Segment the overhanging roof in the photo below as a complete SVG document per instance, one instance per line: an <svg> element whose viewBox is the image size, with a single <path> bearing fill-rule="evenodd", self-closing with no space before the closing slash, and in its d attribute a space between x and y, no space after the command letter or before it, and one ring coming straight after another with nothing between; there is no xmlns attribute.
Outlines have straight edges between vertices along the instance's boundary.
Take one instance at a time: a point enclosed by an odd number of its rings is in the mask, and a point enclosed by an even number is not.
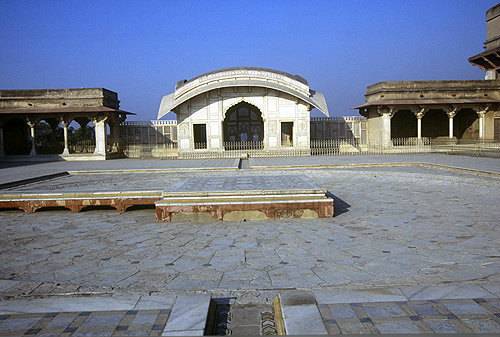
<svg viewBox="0 0 500 337"><path fill-rule="evenodd" d="M203 93L216 89L228 87L261 87L273 89L289 94L302 100L310 104L328 116L328 110L325 98L322 93L309 89L310 96L309 97L297 91L277 83L260 80L235 80L231 81L228 81L213 83L197 88L175 100L175 93L163 97L161 102L157 120L161 118L169 112L175 109L176 107L190 99Z"/></svg>
<svg viewBox="0 0 500 337"><path fill-rule="evenodd" d="M498 47L493 49L485 51L469 58L468 61L474 65L476 65L484 70L491 70L500 68L500 47Z"/></svg>
<svg viewBox="0 0 500 337"><path fill-rule="evenodd" d="M85 113L114 113L130 115L135 115L135 113L125 111L102 106L94 106L92 107L69 107L47 108L8 108L6 109L0 108L0 115L17 115L21 114L25 115L34 114L50 114Z"/></svg>
<svg viewBox="0 0 500 337"><path fill-rule="evenodd" d="M402 100L380 100L374 101L358 106L351 108L352 109L359 109L366 108L372 106L398 106L421 105L439 105L468 104L473 104L500 103L500 100L495 99L491 98L471 98L467 99L434 99Z"/></svg>

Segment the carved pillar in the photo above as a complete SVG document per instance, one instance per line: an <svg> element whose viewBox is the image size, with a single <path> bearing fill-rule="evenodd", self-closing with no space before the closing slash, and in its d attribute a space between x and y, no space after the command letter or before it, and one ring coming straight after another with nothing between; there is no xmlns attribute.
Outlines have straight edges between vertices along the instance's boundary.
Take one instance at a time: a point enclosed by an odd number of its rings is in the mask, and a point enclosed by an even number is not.
<svg viewBox="0 0 500 337"><path fill-rule="evenodd" d="M479 117L479 139L484 139L484 119L485 113L486 111L482 110L484 111L478 111L477 113Z"/></svg>
<svg viewBox="0 0 500 337"><path fill-rule="evenodd" d="M61 117L60 122L63 127L64 135L64 149L62 155L70 155L69 151L68 132L68 126L70 122L66 119L62 118Z"/></svg>
<svg viewBox="0 0 500 337"><path fill-rule="evenodd" d="M387 147L392 145L391 134L391 119L395 113L397 108L389 106L387 109L383 109L382 107L378 107L377 110L381 117L380 131L381 133L380 137L381 143L382 146Z"/></svg>
<svg viewBox="0 0 500 337"><path fill-rule="evenodd" d="M95 131L96 145L95 149L94 154L99 155L106 155L107 146L106 141L106 121L107 117L96 117L92 118L92 120L93 125L94 123Z"/></svg>
<svg viewBox="0 0 500 337"><path fill-rule="evenodd" d="M429 109L422 108L421 109L415 112L414 110L414 113L417 119L417 139L420 140L421 140L422 136L422 119L427 111Z"/></svg>
<svg viewBox="0 0 500 337"><path fill-rule="evenodd" d="M483 106L485 105L474 108L473 109L475 110L478 115L479 119L479 139L484 139L485 137L485 115L488 111L490 108L490 106Z"/></svg>
<svg viewBox="0 0 500 337"><path fill-rule="evenodd" d="M454 118L458 110L458 108L454 107L452 110L447 112L449 119L449 138L452 139L454 131L453 132L454 124Z"/></svg>
<svg viewBox="0 0 500 337"><path fill-rule="evenodd" d="M30 118L26 118L26 122L30 128L30 134L32 146L31 150L29 154L31 156L36 156L36 151L35 132L35 126L37 122L36 120Z"/></svg>

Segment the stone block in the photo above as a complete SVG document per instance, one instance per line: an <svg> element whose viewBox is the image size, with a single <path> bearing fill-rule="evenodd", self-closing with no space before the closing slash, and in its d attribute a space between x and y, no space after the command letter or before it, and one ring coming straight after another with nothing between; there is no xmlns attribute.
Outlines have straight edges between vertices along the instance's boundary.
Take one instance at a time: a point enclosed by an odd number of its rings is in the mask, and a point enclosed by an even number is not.
<svg viewBox="0 0 500 337"><path fill-rule="evenodd" d="M208 316L208 313L211 297L210 295L179 295L175 303L162 335L167 336L174 336L185 335L189 336L196 335L203 335Z"/></svg>

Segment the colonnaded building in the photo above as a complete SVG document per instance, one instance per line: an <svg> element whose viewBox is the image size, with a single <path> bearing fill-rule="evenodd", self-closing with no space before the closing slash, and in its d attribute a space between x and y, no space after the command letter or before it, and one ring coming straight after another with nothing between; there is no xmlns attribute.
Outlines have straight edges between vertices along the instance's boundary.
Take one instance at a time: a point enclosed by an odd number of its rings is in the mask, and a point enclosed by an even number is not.
<svg viewBox="0 0 500 337"><path fill-rule="evenodd" d="M115 158L125 155L131 157L168 157L239 156L245 153L256 155L296 155L368 153L428 152L444 149L433 145L449 144L445 151L463 145L474 144L496 155L500 154L500 3L486 11L487 39L484 45L485 51L469 58L469 62L486 71L485 80L421 81L385 81L368 86L364 103L353 108L359 110L360 116L328 117L328 108L324 96L311 88L305 78L278 70L249 67L228 68L209 72L177 83L173 92L163 97L156 121L125 121L131 113L120 109L117 93L101 88L13 90L0 90L0 155L3 160L24 160L42 157L69 160L89 160ZM313 107L324 113L325 117L309 117ZM171 111L175 113L176 120L162 119Z"/></svg>

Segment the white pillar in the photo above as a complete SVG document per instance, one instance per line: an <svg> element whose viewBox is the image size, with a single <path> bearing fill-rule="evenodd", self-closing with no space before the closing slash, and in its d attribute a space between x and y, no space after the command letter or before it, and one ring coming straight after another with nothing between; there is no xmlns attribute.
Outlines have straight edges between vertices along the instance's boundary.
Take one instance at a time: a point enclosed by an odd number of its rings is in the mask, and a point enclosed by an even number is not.
<svg viewBox="0 0 500 337"><path fill-rule="evenodd" d="M70 124L66 121L62 120L61 123L63 127L64 135L64 149L62 155L69 155L70 153L69 154L68 136L68 124Z"/></svg>
<svg viewBox="0 0 500 337"><path fill-rule="evenodd" d="M484 139L484 135L485 131L484 124L484 119L485 111L479 111L481 112L477 112L477 113L479 117L479 139Z"/></svg>
<svg viewBox="0 0 500 337"><path fill-rule="evenodd" d="M447 114L449 118L449 138L452 139L453 137L454 129L453 131L454 125L454 118L458 110L458 108L453 108L453 109L447 112Z"/></svg>
<svg viewBox="0 0 500 337"><path fill-rule="evenodd" d="M416 113L417 123L417 139L420 140L421 140L422 136L422 119L425 113L425 110L423 109Z"/></svg>
<svg viewBox="0 0 500 337"><path fill-rule="evenodd" d="M449 116L449 138L452 139L453 137L453 121L454 117L453 116Z"/></svg>
<svg viewBox="0 0 500 337"><path fill-rule="evenodd" d="M94 154L99 155L106 155L106 124L105 122L106 118L95 118L94 117L93 122L95 129L96 146L95 149Z"/></svg>
<svg viewBox="0 0 500 337"><path fill-rule="evenodd" d="M391 113L387 112L383 112L381 117L382 131L381 138L382 146L390 146L392 145L391 138Z"/></svg>

